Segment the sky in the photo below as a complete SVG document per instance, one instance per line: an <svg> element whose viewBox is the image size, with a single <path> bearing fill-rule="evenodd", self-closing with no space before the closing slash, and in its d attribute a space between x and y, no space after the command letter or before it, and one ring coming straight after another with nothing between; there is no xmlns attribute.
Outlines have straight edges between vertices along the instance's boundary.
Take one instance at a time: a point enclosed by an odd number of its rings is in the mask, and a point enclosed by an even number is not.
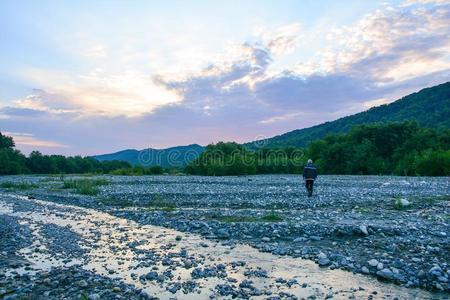
<svg viewBox="0 0 450 300"><path fill-rule="evenodd" d="M14 137L17 148L27 154L34 149L46 154L89 155L109 153L125 149L161 148L196 143L203 145L220 141L247 142L314 125L368 109L373 106L391 102L412 92L450 80L450 0L412 0L384 1L350 0L342 1L320 0L140 1L14 1L0 0L0 132Z"/></svg>

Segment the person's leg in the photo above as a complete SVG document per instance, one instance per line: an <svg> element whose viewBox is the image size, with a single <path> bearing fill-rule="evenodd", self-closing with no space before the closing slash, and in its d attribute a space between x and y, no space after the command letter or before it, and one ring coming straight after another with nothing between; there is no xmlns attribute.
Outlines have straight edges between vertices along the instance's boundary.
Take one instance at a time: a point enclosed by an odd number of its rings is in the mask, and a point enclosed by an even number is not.
<svg viewBox="0 0 450 300"><path fill-rule="evenodd" d="M310 180L310 190L311 196L313 193L314 180Z"/></svg>
<svg viewBox="0 0 450 300"><path fill-rule="evenodd" d="M312 184L311 186L312 181L310 180L306 180L306 187L308 192L308 196L311 196L312 194Z"/></svg>

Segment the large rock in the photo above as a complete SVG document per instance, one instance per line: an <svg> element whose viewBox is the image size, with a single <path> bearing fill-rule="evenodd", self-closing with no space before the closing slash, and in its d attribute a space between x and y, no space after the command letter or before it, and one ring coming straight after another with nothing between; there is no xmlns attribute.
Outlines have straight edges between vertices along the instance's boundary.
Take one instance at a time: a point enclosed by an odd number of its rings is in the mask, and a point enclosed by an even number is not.
<svg viewBox="0 0 450 300"><path fill-rule="evenodd" d="M378 260L374 259L372 259L368 261L368 264L372 267L377 267L379 263Z"/></svg>
<svg viewBox="0 0 450 300"><path fill-rule="evenodd" d="M369 235L367 228L367 226L365 225L360 225L359 230L360 228L361 233L365 235Z"/></svg>
<svg viewBox="0 0 450 300"><path fill-rule="evenodd" d="M377 272L377 275L382 278L390 280L394 279L394 274L390 269L386 268L383 269Z"/></svg>

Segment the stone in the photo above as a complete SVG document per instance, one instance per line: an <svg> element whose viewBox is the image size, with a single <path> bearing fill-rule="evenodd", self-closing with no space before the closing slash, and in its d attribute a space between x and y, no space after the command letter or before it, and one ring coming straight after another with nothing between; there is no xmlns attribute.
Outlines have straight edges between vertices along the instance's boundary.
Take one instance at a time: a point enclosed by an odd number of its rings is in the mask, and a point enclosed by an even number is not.
<svg viewBox="0 0 450 300"><path fill-rule="evenodd" d="M112 291L117 293L120 292L121 292L121 288L117 286L113 287Z"/></svg>
<svg viewBox="0 0 450 300"><path fill-rule="evenodd" d="M77 282L78 286L83 287L87 287L88 285L88 284L85 280L81 280Z"/></svg>
<svg viewBox="0 0 450 300"><path fill-rule="evenodd" d="M360 229L361 232L365 235L369 235L366 225L360 225L359 229Z"/></svg>
<svg viewBox="0 0 450 300"><path fill-rule="evenodd" d="M368 261L368 264L372 267L377 267L379 263L378 260L374 259L372 259Z"/></svg>
<svg viewBox="0 0 450 300"><path fill-rule="evenodd" d="M263 237L261 240L264 242L270 242L270 238L268 237Z"/></svg>
<svg viewBox="0 0 450 300"><path fill-rule="evenodd" d="M175 238L176 241L181 241L182 239L183 238L179 235L178 234Z"/></svg>
<svg viewBox="0 0 450 300"><path fill-rule="evenodd" d="M326 267L324 266L328 266L332 263L331 262L328 258L324 257L326 258L320 258L318 261L319 266Z"/></svg>
<svg viewBox="0 0 450 300"><path fill-rule="evenodd" d="M364 266L361 268L362 273L367 274L371 273L370 272L368 268Z"/></svg>
<svg viewBox="0 0 450 300"><path fill-rule="evenodd" d="M379 262L377 265L377 269L379 270L382 270L384 267L383 263Z"/></svg>
<svg viewBox="0 0 450 300"><path fill-rule="evenodd" d="M408 200L404 198L399 198L401 199L396 199L395 204L397 206L402 207L406 207L410 205L411 204Z"/></svg>
<svg viewBox="0 0 450 300"><path fill-rule="evenodd" d="M297 243L306 241L307 239L303 237L299 237L297 238L296 238L292 241L296 243Z"/></svg>
<svg viewBox="0 0 450 300"><path fill-rule="evenodd" d="M154 271L152 271L150 272L145 275L145 279L148 280L156 280L158 277L158 273Z"/></svg>
<svg viewBox="0 0 450 300"><path fill-rule="evenodd" d="M394 279L394 275L392 271L390 269L386 268L383 269L377 272L377 275L382 278L392 280L390 279Z"/></svg>

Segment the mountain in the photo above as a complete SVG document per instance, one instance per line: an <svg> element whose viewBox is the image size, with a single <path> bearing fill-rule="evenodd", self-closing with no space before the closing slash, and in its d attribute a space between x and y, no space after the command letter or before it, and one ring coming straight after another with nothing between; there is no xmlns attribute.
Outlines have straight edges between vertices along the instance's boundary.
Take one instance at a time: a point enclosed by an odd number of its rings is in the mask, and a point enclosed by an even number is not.
<svg viewBox="0 0 450 300"><path fill-rule="evenodd" d="M329 133L348 132L351 127L361 124L380 122L391 122L411 120L417 121L419 125L424 127L443 128L450 128L450 82L448 82L432 87L423 89L418 92L409 95L389 104L374 107L366 111L307 128L295 130L264 140L264 143L261 141L246 143L245 146L250 149L255 149L257 144L263 144L268 147L275 147L292 146L303 147L312 141L323 137Z"/></svg>
<svg viewBox="0 0 450 300"><path fill-rule="evenodd" d="M92 157L100 161L106 161L117 160L129 162L132 165L152 166L159 165L165 168L174 167L182 167L199 156L204 151L204 147L197 144L190 145L173 147L164 149L156 149L150 148L141 150L129 149L109 154L98 155Z"/></svg>

